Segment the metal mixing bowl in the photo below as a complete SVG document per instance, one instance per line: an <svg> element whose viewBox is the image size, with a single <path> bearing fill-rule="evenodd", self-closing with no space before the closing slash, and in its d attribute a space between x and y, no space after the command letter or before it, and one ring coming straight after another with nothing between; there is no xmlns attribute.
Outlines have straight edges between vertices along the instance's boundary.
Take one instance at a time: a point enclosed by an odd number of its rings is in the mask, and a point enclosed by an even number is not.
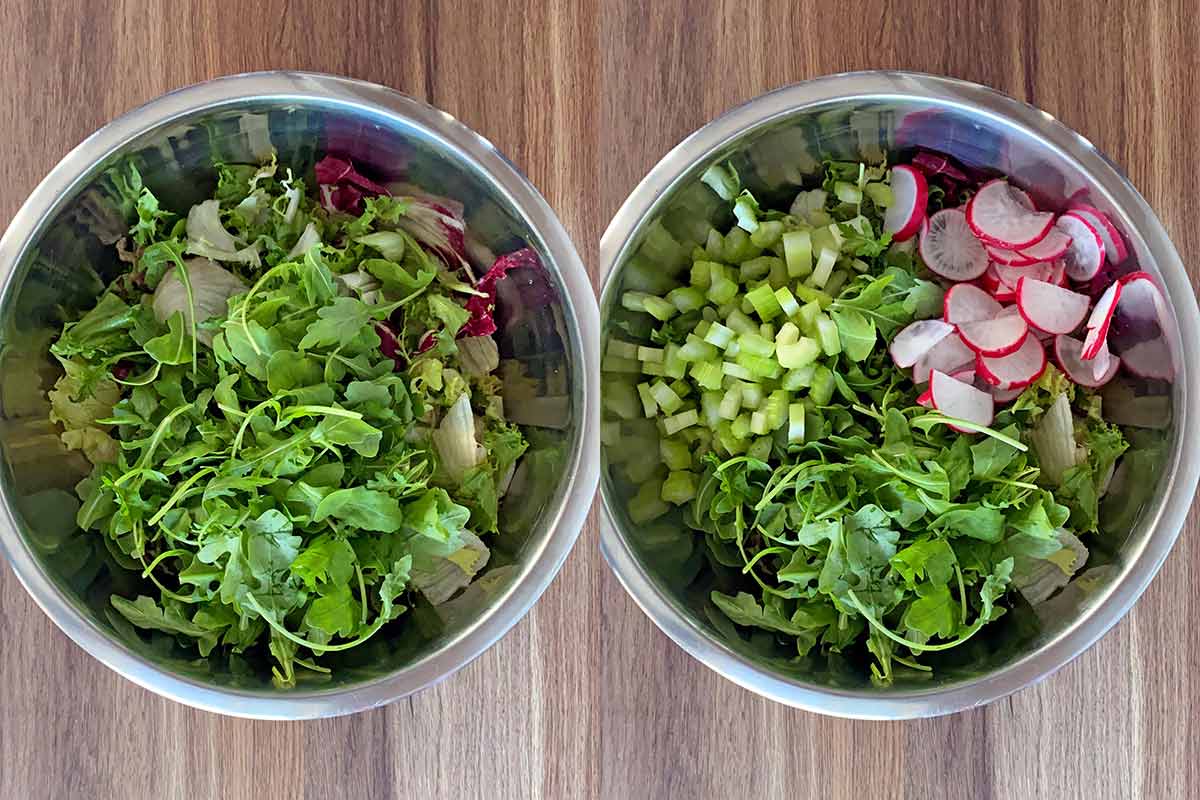
<svg viewBox="0 0 1200 800"><path fill-rule="evenodd" d="M0 447L5 461L0 472L0 545L20 580L50 618L89 653L131 680L166 697L221 713L260 718L307 718L347 713L391 702L449 676L489 647L527 612L558 571L583 524L597 481L597 394L598 321L595 301L580 259L557 218L537 191L490 143L445 113L381 86L323 75L284 72L243 75L212 81L166 95L110 123L70 152L31 195L0 242ZM541 425L507 499L492 564L498 565L453 615L416 615L399 638L378 637L348 653L329 682L276 691L266 675L229 673L159 640L146 639L106 611L111 584L130 576L108 563L101 537L76 530L72 486L89 468L77 452L65 452L47 418L45 391L57 375L46 348L64 309L90 309L116 265L113 243L128 225L113 202L106 171L133 161L166 208L181 210L210 196L216 180L211 161L248 162L266 157L273 146L283 164L303 169L326 151L347 155L385 179L402 179L464 203L468 228L482 245L499 254L528 244L539 252L549 281L540 282L539 302L523 303L500 284L501 357L515 360L536 394L509 415Z"/></svg>
<svg viewBox="0 0 1200 800"><path fill-rule="evenodd" d="M677 521L636 527L627 517L624 500L631 488L606 464L619 461L620 436L602 448L602 550L619 579L647 615L686 651L728 679L780 703L832 715L863 718L906 718L939 715L987 703L1046 677L1085 650L1126 613L1160 567L1179 532L1195 492L1200 465L1200 368L1180 360L1181 345L1200 338L1200 315L1187 274L1158 219L1126 178L1087 141L1042 111L976 84L919 74L874 72L828 76L768 93L720 117L687 138L660 161L619 210L601 240L602 345L624 286L647 283L688 263L693 243L702 243L709 224L730 225L729 209L698 180L707 166L730 159L757 197L790 202L798 182L819 172L822 158L871 160L918 146L948 153L967 165L997 169L1022 186L1036 188L1039 201L1061 207L1079 191L1111 216L1130 244L1132 257L1166 287L1174 317L1166 332L1177 360L1165 449L1152 475L1139 475L1107 498L1104 512L1111 528L1087 541L1092 550L1091 568L1060 593L1035 619L1014 612L993 624L984 641L973 643L970 663L941 665L931 681L899 680L887 689L870 684L863 670L814 659L801 663L764 654L740 636L723 634L708 621L700 558L703 541Z"/></svg>

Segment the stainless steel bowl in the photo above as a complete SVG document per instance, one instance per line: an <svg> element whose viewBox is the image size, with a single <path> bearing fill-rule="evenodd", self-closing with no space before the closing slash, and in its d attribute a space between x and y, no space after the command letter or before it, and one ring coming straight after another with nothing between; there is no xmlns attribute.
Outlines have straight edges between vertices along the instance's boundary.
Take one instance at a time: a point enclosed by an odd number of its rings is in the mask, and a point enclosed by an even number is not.
<svg viewBox="0 0 1200 800"><path fill-rule="evenodd" d="M1061 205L1077 192L1088 192L1091 203L1109 213L1130 244L1134 258L1166 287L1175 318L1167 334L1179 363L1180 344L1200 338L1200 314L1185 269L1159 221L1125 176L1086 140L1044 112L982 86L946 78L898 72L866 72L825 77L768 93L720 117L687 138L660 161L617 212L601 241L602 339L624 285L651 282L679 267L710 222L728 224L728 211L698 179L707 166L730 159L758 196L787 197L801 179L818 171L823 158L876 160L883 155L919 145L951 154L968 165L998 169L1023 186L1039 188L1040 201ZM1156 573L1176 539L1192 501L1200 468L1200 368L1182 361L1170 395L1169 444L1152 475L1140 475L1106 502L1113 526L1093 549L1099 564L1057 596L1034 631L1009 625L991 633L991 642L978 653L983 667L942 670L930 681L876 688L863 675L821 664L794 664L765 658L710 625L703 610L706 595L692 584L700 542L678 524L634 526L627 517L621 483L606 466L611 447L602 446L602 551L623 585L650 618L686 651L733 682L782 703L830 715L863 718L909 718L945 714L990 702L1046 677L1088 648L1126 613Z"/></svg>
<svg viewBox="0 0 1200 800"><path fill-rule="evenodd" d="M381 86L323 75L281 72L234 76L172 92L112 122L71 151L24 203L0 243L0 446L0 545L23 585L52 620L87 651L123 676L153 691L192 706L237 716L296 719L343 714L387 703L442 680L483 652L524 615L555 576L581 529L597 483L597 377L598 322L595 301L582 264L562 226L539 193L489 142L443 112ZM48 421L45 390L55 377L46 346L63 307L90 308L116 262L112 244L128 224L113 203L105 172L132 159L167 208L182 209L212 195L212 160L251 161L267 156L273 146L283 164L306 165L327 150L350 156L386 178L402 179L465 203L468 227L483 246L500 253L528 244L540 253L549 281L540 303L521 306L499 334L502 357L516 360L537 389L524 408L542 428L510 493L493 563L504 562L457 615L423 620L399 641L372 640L336 671L331 683L278 692L263 676L230 674L151 644L111 623L104 610L114 574L99 538L75 529L72 486L88 468L77 453L64 451ZM501 291L500 310L512 300Z"/></svg>

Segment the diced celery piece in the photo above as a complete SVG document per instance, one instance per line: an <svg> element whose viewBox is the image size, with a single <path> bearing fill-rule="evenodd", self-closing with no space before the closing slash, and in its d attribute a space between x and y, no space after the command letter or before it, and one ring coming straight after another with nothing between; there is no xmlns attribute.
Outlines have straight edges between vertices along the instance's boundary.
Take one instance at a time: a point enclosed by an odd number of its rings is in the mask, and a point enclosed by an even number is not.
<svg viewBox="0 0 1200 800"><path fill-rule="evenodd" d="M673 379L679 379L683 378L686 372L687 364L681 357L681 346L674 343L669 343L666 347L662 374Z"/></svg>
<svg viewBox="0 0 1200 800"><path fill-rule="evenodd" d="M702 290L710 288L711 282L711 272L710 261L694 261L690 273L690 285Z"/></svg>
<svg viewBox="0 0 1200 800"><path fill-rule="evenodd" d="M659 407L667 414L674 414L682 405L683 401L668 385L661 380L653 382L650 388L650 394Z"/></svg>
<svg viewBox="0 0 1200 800"><path fill-rule="evenodd" d="M751 413L741 413L731 424L731 433L735 439L744 440L750 435L751 417Z"/></svg>
<svg viewBox="0 0 1200 800"><path fill-rule="evenodd" d="M604 384L602 395L602 402L605 409L622 419L631 419L636 417L638 413L638 394L633 385L620 381L609 381Z"/></svg>
<svg viewBox="0 0 1200 800"><path fill-rule="evenodd" d="M767 435L754 440L747 450L745 455L763 461L767 461L770 457L773 446L773 439Z"/></svg>
<svg viewBox="0 0 1200 800"><path fill-rule="evenodd" d="M711 390L717 390L722 388L722 382L724 375L722 362L711 361L709 362L698 362L692 365L690 372L693 381L703 388Z"/></svg>
<svg viewBox="0 0 1200 800"><path fill-rule="evenodd" d="M643 346L637 347L637 358L644 362L663 362L665 355L664 349Z"/></svg>
<svg viewBox="0 0 1200 800"><path fill-rule="evenodd" d="M775 328L773 324L764 322L759 327L759 335L764 338L773 341L775 337Z"/></svg>
<svg viewBox="0 0 1200 800"><path fill-rule="evenodd" d="M802 306L797 316L797 323L799 328L805 335L812 336L816 336L816 321L822 314L822 308L818 301L812 300Z"/></svg>
<svg viewBox="0 0 1200 800"><path fill-rule="evenodd" d="M778 220L772 220L770 221L760 221L757 228L751 235L751 241L756 247L765 248L771 247L779 242L784 228L783 222Z"/></svg>
<svg viewBox="0 0 1200 800"><path fill-rule="evenodd" d="M742 397L741 404L744 409L755 410L762 404L764 396L763 388L759 384L750 382L743 382L739 384Z"/></svg>
<svg viewBox="0 0 1200 800"><path fill-rule="evenodd" d="M693 334L689 334L685 343L680 348L680 358L686 362L706 361L714 359L718 356L718 348Z"/></svg>
<svg viewBox="0 0 1200 800"><path fill-rule="evenodd" d="M734 204L733 211L739 227L751 233L757 230L759 225L758 218L761 210L755 198L749 190L743 190L738 196Z"/></svg>
<svg viewBox="0 0 1200 800"><path fill-rule="evenodd" d="M660 492L661 500L678 506L688 502L696 496L696 482L694 473L686 471L672 471L663 483Z"/></svg>
<svg viewBox="0 0 1200 800"><path fill-rule="evenodd" d="M779 377L782 371L777 361L772 356L759 356L747 353L740 353L735 360L737 365L748 370L755 379L774 379Z"/></svg>
<svg viewBox="0 0 1200 800"><path fill-rule="evenodd" d="M601 422L601 443L607 447L613 447L619 444L621 440L621 423L616 421Z"/></svg>
<svg viewBox="0 0 1200 800"><path fill-rule="evenodd" d="M734 385L725 391L719 406L719 416L723 419L731 421L736 418L741 408L741 403L742 393L739 385Z"/></svg>
<svg viewBox="0 0 1200 800"><path fill-rule="evenodd" d="M651 296L644 292L634 291L626 291L622 296L622 305L625 309L637 312L643 312L646 310L644 302L647 298Z"/></svg>
<svg viewBox="0 0 1200 800"><path fill-rule="evenodd" d="M784 255L789 276L793 278L802 278L811 273L813 268L811 231L807 230L797 230L784 233L782 237L784 251Z"/></svg>
<svg viewBox="0 0 1200 800"><path fill-rule="evenodd" d="M854 184L843 181L836 181L834 188L834 193L841 202L854 205L859 205L862 201L862 191Z"/></svg>
<svg viewBox="0 0 1200 800"><path fill-rule="evenodd" d="M666 417L662 419L662 424L664 432L669 436L673 435L686 428L696 424L699 420L699 413L694 409L690 409L675 415Z"/></svg>
<svg viewBox="0 0 1200 800"><path fill-rule="evenodd" d="M715 320L723 321L727 322L730 315L737 310L740 314L741 300L740 299L719 305L715 310L716 314Z"/></svg>
<svg viewBox="0 0 1200 800"><path fill-rule="evenodd" d="M702 319L696 326L692 332L703 340L711 326L714 320ZM708 308L707 308L704 310L713 310Z"/></svg>
<svg viewBox="0 0 1200 800"><path fill-rule="evenodd" d="M671 389L681 398L687 397L691 393L692 389L691 384L683 379L675 379L670 385Z"/></svg>
<svg viewBox="0 0 1200 800"><path fill-rule="evenodd" d="M739 309L743 314L748 315L755 313L754 305L743 295L739 303ZM755 283L753 284L747 284L747 288L752 290L762 283Z"/></svg>
<svg viewBox="0 0 1200 800"><path fill-rule="evenodd" d="M835 383L832 371L823 365L817 365L814 370L809 396L815 405L820 406L828 405L834 393Z"/></svg>
<svg viewBox="0 0 1200 800"><path fill-rule="evenodd" d="M723 255L723 237L717 229L711 228L708 233L705 245L705 250L709 259L720 259Z"/></svg>
<svg viewBox="0 0 1200 800"><path fill-rule="evenodd" d="M833 302L833 298L819 289L803 284L798 284L795 289L795 293L799 301L806 303L813 302L817 303L822 310Z"/></svg>
<svg viewBox="0 0 1200 800"><path fill-rule="evenodd" d="M686 312L700 309L707 302L704 294L699 288L689 286L675 288L667 294L666 298L680 312Z"/></svg>
<svg viewBox="0 0 1200 800"><path fill-rule="evenodd" d="M817 263L812 274L809 279L812 285L819 288L823 287L828 280L831 274L837 259L838 253L834 250L826 248L821 250Z"/></svg>
<svg viewBox="0 0 1200 800"><path fill-rule="evenodd" d="M709 428L714 428L721 422L721 416L719 412L720 404L723 397L723 393L719 391L706 391L701 396L701 412L705 426Z"/></svg>
<svg viewBox="0 0 1200 800"><path fill-rule="evenodd" d="M670 508L668 504L661 499L662 481L656 481L643 482L638 491L628 504L628 511L631 521L635 524L641 524L652 521L666 513Z"/></svg>
<svg viewBox="0 0 1200 800"><path fill-rule="evenodd" d="M834 272L826 283L824 291L832 297L837 297L843 287L849 278L849 274L844 270L839 269Z"/></svg>
<svg viewBox="0 0 1200 800"><path fill-rule="evenodd" d="M833 356L841 353L841 345L839 332L836 323L831 319L823 315L817 321L817 337L820 343L821 349L827 356Z"/></svg>
<svg viewBox="0 0 1200 800"><path fill-rule="evenodd" d="M861 236L868 238L874 238L874 233L870 221L861 214L842 224L848 226Z"/></svg>
<svg viewBox="0 0 1200 800"><path fill-rule="evenodd" d="M821 354L821 348L817 341L808 337L802 337L793 343L777 346L776 357L780 366L789 370L796 370L812 364Z"/></svg>
<svg viewBox="0 0 1200 800"><path fill-rule="evenodd" d="M758 326L745 314L738 310L734 310L729 314L725 320L725 324L737 334L754 333L758 332Z"/></svg>
<svg viewBox="0 0 1200 800"><path fill-rule="evenodd" d="M742 283L747 283L751 281L759 281L765 279L770 271L772 262L776 259L770 256L759 256L742 262L739 268L739 278Z"/></svg>
<svg viewBox="0 0 1200 800"><path fill-rule="evenodd" d="M749 301L762 321L769 321L781 313L780 304L769 284L763 284L748 292L744 297Z"/></svg>
<svg viewBox="0 0 1200 800"><path fill-rule="evenodd" d="M893 194L889 185L881 182L872 182L865 185L864 192L878 208L885 209L892 205L893 201Z"/></svg>
<svg viewBox="0 0 1200 800"><path fill-rule="evenodd" d="M738 284L724 274L723 268L722 272L712 272L712 282L706 293L706 299L719 306L730 302L737 296Z"/></svg>
<svg viewBox="0 0 1200 800"><path fill-rule="evenodd" d="M796 391L811 385L815 369L813 365L790 370L786 373L781 383L781 388L791 391Z"/></svg>
<svg viewBox="0 0 1200 800"><path fill-rule="evenodd" d="M805 407L803 403L793 403L789 405L787 438L789 443L796 444L803 443L805 434Z"/></svg>
<svg viewBox="0 0 1200 800"><path fill-rule="evenodd" d="M777 301L784 315L789 318L795 317L800 312L800 305L790 290L785 286L776 289L774 293Z"/></svg>
<svg viewBox="0 0 1200 800"><path fill-rule="evenodd" d="M625 359L637 359L638 345L615 338L610 338L606 351L607 355Z"/></svg>
<svg viewBox="0 0 1200 800"><path fill-rule="evenodd" d="M787 420L788 406L790 399L789 393L784 390L776 390L769 395L761 410L766 414L769 430L775 430L783 426Z"/></svg>
<svg viewBox="0 0 1200 800"><path fill-rule="evenodd" d="M773 263L767 278L767 282L773 290L786 286L789 280L789 276L785 264L782 259L776 258Z"/></svg>
<svg viewBox="0 0 1200 800"><path fill-rule="evenodd" d="M645 311L660 321L666 321L678 313L678 309L670 302L662 298L653 296L646 296L642 301Z"/></svg>
<svg viewBox="0 0 1200 800"><path fill-rule="evenodd" d="M731 163L727 162L725 165L715 164L709 167L701 177L701 181L708 186L723 200L730 201L735 197L740 189L740 178Z"/></svg>
<svg viewBox="0 0 1200 800"><path fill-rule="evenodd" d="M761 250L753 245L749 237L749 233L740 227L734 227L726 234L723 249L723 261L730 263L740 263L745 260L752 258L760 254Z"/></svg>
<svg viewBox="0 0 1200 800"><path fill-rule="evenodd" d="M638 373L642 371L642 364L635 359L618 357L610 355L606 355L602 362L601 368L604 372L627 373Z"/></svg>
<svg viewBox="0 0 1200 800"><path fill-rule="evenodd" d="M741 348L739 341L734 339L725 350L725 355L730 358L735 357L739 354Z"/></svg>
<svg viewBox="0 0 1200 800"><path fill-rule="evenodd" d="M699 246L693 246L690 256L692 261L706 259L707 254L703 248Z"/></svg>
<svg viewBox="0 0 1200 800"><path fill-rule="evenodd" d="M732 423L725 421L720 424L716 431L716 439L722 449L730 455L735 455L743 452L746 448L746 444L744 440L734 436Z"/></svg>
<svg viewBox="0 0 1200 800"><path fill-rule="evenodd" d="M735 334L734 330L718 322L713 322L703 337L704 341L719 348L724 349L733 341Z"/></svg>
<svg viewBox="0 0 1200 800"><path fill-rule="evenodd" d="M717 309L715 309L711 306L705 306L701 312L703 322L713 322L719 319ZM702 333L697 335L703 335Z"/></svg>
<svg viewBox="0 0 1200 800"><path fill-rule="evenodd" d="M770 429L769 426L767 413L763 410L753 411L751 417L750 426L750 430L754 435L762 436L768 433Z"/></svg>
<svg viewBox="0 0 1200 800"><path fill-rule="evenodd" d="M660 471L661 463L658 459L650 458L631 458L624 461L623 470L625 476L631 483L640 484L655 477Z"/></svg>
<svg viewBox="0 0 1200 800"><path fill-rule="evenodd" d="M665 374L665 366L663 362L641 362L641 372L646 375L661 376Z"/></svg>
<svg viewBox="0 0 1200 800"><path fill-rule="evenodd" d="M775 335L776 346L783 345L792 344L799 340L800 336L799 328L793 322L786 322Z"/></svg>
<svg viewBox="0 0 1200 800"><path fill-rule="evenodd" d="M657 403L651 391L651 385L648 383L639 383L637 386L637 392L642 404L644 416L647 418L651 418L655 417L657 410Z"/></svg>
<svg viewBox="0 0 1200 800"><path fill-rule="evenodd" d="M729 362L722 362L722 369L723 373L744 380L751 381L755 380L754 374L748 369L738 364Z"/></svg>
<svg viewBox="0 0 1200 800"><path fill-rule="evenodd" d="M853 270L859 273L865 273L870 269L870 265L865 261L859 258L855 258L851 260L850 265Z"/></svg>
<svg viewBox="0 0 1200 800"><path fill-rule="evenodd" d="M757 333L748 333L741 334L738 338L740 353L744 353L756 356L770 356L774 354L775 350L775 343L772 341L761 336Z"/></svg>

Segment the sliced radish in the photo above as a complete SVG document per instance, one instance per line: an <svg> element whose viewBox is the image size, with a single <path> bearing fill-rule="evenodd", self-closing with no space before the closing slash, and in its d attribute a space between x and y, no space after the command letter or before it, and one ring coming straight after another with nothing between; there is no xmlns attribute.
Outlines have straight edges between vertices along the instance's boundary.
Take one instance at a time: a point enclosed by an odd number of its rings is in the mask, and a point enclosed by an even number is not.
<svg viewBox="0 0 1200 800"><path fill-rule="evenodd" d="M897 242L909 239L917 233L925 216L928 194L927 182L923 174L912 167L900 164L892 169L890 185L892 194L892 202L886 210L883 222L883 230L892 234L892 240Z"/></svg>
<svg viewBox="0 0 1200 800"><path fill-rule="evenodd" d="M976 358L975 352L966 346L958 335L946 336L913 366L913 383L920 384L927 382L932 370L942 371L948 374L973 364Z"/></svg>
<svg viewBox="0 0 1200 800"><path fill-rule="evenodd" d="M1002 313L995 318L964 323L958 326L959 333L965 344L973 350L982 355L996 357L1005 356L1018 350L1027 337L1029 328L1024 318L1018 313Z"/></svg>
<svg viewBox="0 0 1200 800"><path fill-rule="evenodd" d="M1065 263L1061 260L1057 260L1051 263L1049 274L1045 279L1049 282L1065 287L1068 285L1068 281L1065 270Z"/></svg>
<svg viewBox="0 0 1200 800"><path fill-rule="evenodd" d="M989 387L989 392L997 404L1005 404L1013 401L1025 391L1026 387L1022 386L1010 388Z"/></svg>
<svg viewBox="0 0 1200 800"><path fill-rule="evenodd" d="M1106 370L1098 376L1095 373L1093 362L1082 360L1082 343L1077 339L1063 334L1055 338L1055 358L1060 367L1070 380L1077 384L1085 387L1094 388L1104 385L1115 375L1123 360L1111 355Z"/></svg>
<svg viewBox="0 0 1200 800"><path fill-rule="evenodd" d="M1027 386L1039 378L1046 366L1045 350L1036 337L1026 337L1021 347L1009 355L997 358L980 356L976 363L977 373L990 385L1001 388L1015 388Z"/></svg>
<svg viewBox="0 0 1200 800"><path fill-rule="evenodd" d="M1173 380L1175 371L1169 346L1164 337L1160 336L1132 345L1121 352L1120 363L1124 365L1129 372L1139 377L1163 380Z"/></svg>
<svg viewBox="0 0 1200 800"><path fill-rule="evenodd" d="M976 372L973 366L957 370L950 374L954 379L970 384L974 384L976 377Z"/></svg>
<svg viewBox="0 0 1200 800"><path fill-rule="evenodd" d="M934 370L931 375L930 394L935 408L948 416L986 426L991 424L994 416L994 401L990 394L979 390L967 383L957 380L942 372ZM969 432L958 428L954 428L963 432Z"/></svg>
<svg viewBox="0 0 1200 800"><path fill-rule="evenodd" d="M1042 240L1033 246L1022 249L1018 254L1030 259L1032 263L1052 260L1061 257L1069 248L1073 239L1066 233L1056 228L1050 231Z"/></svg>
<svg viewBox="0 0 1200 800"><path fill-rule="evenodd" d="M898 333L891 343L889 350L897 366L906 368L912 366L944 338L954 332L954 326L940 320L928 319L913 322Z"/></svg>
<svg viewBox="0 0 1200 800"><path fill-rule="evenodd" d="M1037 211L1036 206L1031 196L1026 191L1014 186L1010 186L1010 190L1014 199L1025 208L1031 211Z"/></svg>
<svg viewBox="0 0 1200 800"><path fill-rule="evenodd" d="M1066 275L1073 280L1080 281L1089 280L1097 274L1104 263L1105 253L1103 241L1089 223L1071 211L1059 218L1056 224L1057 228L1071 237L1071 245L1063 255L1063 259Z"/></svg>
<svg viewBox="0 0 1200 800"><path fill-rule="evenodd" d="M972 231L981 239L987 243L1008 249L1017 250L1034 245L1046 235L1054 223L1054 214L1047 212L1036 212L1027 207L1028 196L1008 184L1006 180L998 179L984 184L969 201L966 210L966 220Z"/></svg>
<svg viewBox="0 0 1200 800"><path fill-rule="evenodd" d="M960 283L951 287L944 296L944 321L955 325L973 321L990 319L998 315L1004 308L988 292L972 284Z"/></svg>
<svg viewBox="0 0 1200 800"><path fill-rule="evenodd" d="M1121 278L1121 295L1117 302L1117 307L1122 315L1140 321L1154 320L1162 327L1167 316L1165 300L1153 277L1148 272L1140 271L1132 273Z"/></svg>
<svg viewBox="0 0 1200 800"><path fill-rule="evenodd" d="M1017 285L1016 298L1017 307L1021 315L1028 324L1047 333L1064 334L1073 332L1087 318L1090 301L1089 297L1044 281L1022 277Z"/></svg>
<svg viewBox="0 0 1200 800"><path fill-rule="evenodd" d="M1099 235L1104 245L1106 257L1109 263L1118 264L1124 261L1128 256L1128 250L1121 236L1106 214L1093 206L1085 204L1072 205L1070 211L1092 226Z"/></svg>
<svg viewBox="0 0 1200 800"><path fill-rule="evenodd" d="M1099 380L1108 372L1114 357L1108 349L1104 340L1101 340L1101 345L1096 354L1090 361L1092 365L1092 371L1094 379ZM1086 361L1089 361L1081 351L1081 358Z"/></svg>
<svg viewBox="0 0 1200 800"><path fill-rule="evenodd" d="M941 210L929 218L927 226L923 229L919 245L921 257L932 271L945 278L956 281L972 280L982 275L987 268L988 260L986 251L967 225L965 216L960 208Z"/></svg>
<svg viewBox="0 0 1200 800"><path fill-rule="evenodd" d="M1030 257L1018 251L1004 248L989 244L985 244L985 249L990 259L997 264L1014 267L1022 267L1031 265L1037 263L1038 259Z"/></svg>
<svg viewBox="0 0 1200 800"><path fill-rule="evenodd" d="M1088 332L1083 345L1083 359L1094 359L1106 342L1108 333L1122 290L1122 283L1118 281L1111 284L1097 302L1087 322Z"/></svg>
<svg viewBox="0 0 1200 800"><path fill-rule="evenodd" d="M916 398L916 403L926 408L933 408L932 394L930 389L927 389Z"/></svg>

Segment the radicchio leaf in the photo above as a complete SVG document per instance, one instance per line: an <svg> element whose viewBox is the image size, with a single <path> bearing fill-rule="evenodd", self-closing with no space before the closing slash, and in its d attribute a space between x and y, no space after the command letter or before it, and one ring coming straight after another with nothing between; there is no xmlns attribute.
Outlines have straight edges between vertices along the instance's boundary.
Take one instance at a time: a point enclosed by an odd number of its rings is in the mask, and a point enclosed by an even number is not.
<svg viewBox="0 0 1200 800"><path fill-rule="evenodd" d="M510 270L519 267L540 268L540 261L536 252L529 247L499 257L476 285L476 289L486 294L486 296L472 296L467 302L465 306L472 316L459 332L459 337L492 335L497 329L494 319L496 296L496 284L507 275Z"/></svg>

